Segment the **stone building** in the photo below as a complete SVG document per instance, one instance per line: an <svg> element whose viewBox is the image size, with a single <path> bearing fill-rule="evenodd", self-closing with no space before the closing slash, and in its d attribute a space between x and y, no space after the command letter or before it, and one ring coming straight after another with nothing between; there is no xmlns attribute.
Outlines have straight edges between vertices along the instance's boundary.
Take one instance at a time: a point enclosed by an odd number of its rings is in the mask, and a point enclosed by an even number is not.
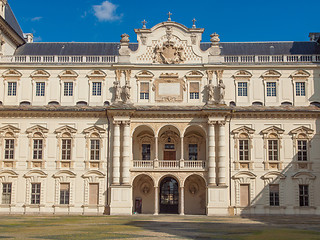
<svg viewBox="0 0 320 240"><path fill-rule="evenodd" d="M310 42L270 42L228 43L220 42L219 35L214 32L209 43L200 42L204 28L198 28L195 24L190 28L169 19L150 28L143 24L142 28L136 29L137 43L131 43L127 34L123 34L119 43L32 43L32 35L23 33L6 0L1 0L0 97L0 213L125 214L139 213L152 214L167 213L220 215L248 213L253 214L320 214L320 150L319 145L320 93L320 50L318 33L310 33Z"/></svg>

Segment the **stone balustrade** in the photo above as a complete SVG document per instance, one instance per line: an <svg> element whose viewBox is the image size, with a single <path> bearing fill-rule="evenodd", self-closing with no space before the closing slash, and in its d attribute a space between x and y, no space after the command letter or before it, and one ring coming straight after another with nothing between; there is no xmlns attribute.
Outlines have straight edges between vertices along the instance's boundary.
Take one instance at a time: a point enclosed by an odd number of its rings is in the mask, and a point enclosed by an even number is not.
<svg viewBox="0 0 320 240"><path fill-rule="evenodd" d="M142 169L165 169L169 170L171 169L192 170L205 170L206 168L206 161L204 160L195 160L191 161L187 160L133 160L132 163L132 169L137 169L135 170Z"/></svg>

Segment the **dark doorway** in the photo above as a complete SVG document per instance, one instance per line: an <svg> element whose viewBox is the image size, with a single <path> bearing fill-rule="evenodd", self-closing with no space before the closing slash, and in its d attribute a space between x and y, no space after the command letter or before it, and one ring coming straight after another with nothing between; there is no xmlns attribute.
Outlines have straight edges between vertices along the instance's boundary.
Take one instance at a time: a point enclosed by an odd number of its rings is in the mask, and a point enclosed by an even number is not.
<svg viewBox="0 0 320 240"><path fill-rule="evenodd" d="M179 189L177 181L173 178L169 177L165 177L162 181L160 185L160 213L165 213L178 214L179 194Z"/></svg>

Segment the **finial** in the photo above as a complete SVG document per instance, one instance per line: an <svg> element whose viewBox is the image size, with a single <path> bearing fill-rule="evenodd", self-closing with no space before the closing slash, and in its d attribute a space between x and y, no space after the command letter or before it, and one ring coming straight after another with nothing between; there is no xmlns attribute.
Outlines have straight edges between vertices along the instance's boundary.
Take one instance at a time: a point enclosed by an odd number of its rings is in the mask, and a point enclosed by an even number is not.
<svg viewBox="0 0 320 240"><path fill-rule="evenodd" d="M192 28L195 29L196 27L195 23L196 21L195 17L192 21L193 23Z"/></svg>
<svg viewBox="0 0 320 240"><path fill-rule="evenodd" d="M146 29L146 25L147 21L145 20L143 20L142 23L143 24L142 29Z"/></svg>
<svg viewBox="0 0 320 240"><path fill-rule="evenodd" d="M171 17L172 13L169 11L167 15L168 15L168 20L166 21L171 21Z"/></svg>

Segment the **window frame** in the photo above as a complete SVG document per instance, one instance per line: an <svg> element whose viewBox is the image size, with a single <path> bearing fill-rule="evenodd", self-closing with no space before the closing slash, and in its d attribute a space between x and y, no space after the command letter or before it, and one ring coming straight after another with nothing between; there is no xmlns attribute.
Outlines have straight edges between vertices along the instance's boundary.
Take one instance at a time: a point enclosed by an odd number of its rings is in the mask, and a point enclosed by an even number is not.
<svg viewBox="0 0 320 240"><path fill-rule="evenodd" d="M189 99L192 100L199 100L200 98L200 81L189 81L189 90L190 88L189 95ZM191 84L196 84L198 85L198 89L197 93L196 91L191 91Z"/></svg>
<svg viewBox="0 0 320 240"><path fill-rule="evenodd" d="M141 159L145 161L147 161L151 160L151 144L149 143L142 143L141 146L141 155L142 155ZM149 146L146 148L147 150L144 155L144 146ZM147 157L144 157L145 156Z"/></svg>
<svg viewBox="0 0 320 240"><path fill-rule="evenodd" d="M44 97L45 95L46 82L38 81L36 81L35 92L35 96L38 97Z"/></svg>
<svg viewBox="0 0 320 240"><path fill-rule="evenodd" d="M248 81L237 81L237 96L240 97L248 97ZM240 84L242 85L246 85L244 86L240 86Z"/></svg>
<svg viewBox="0 0 320 240"><path fill-rule="evenodd" d="M70 183L60 183L60 187L59 202L60 205L69 205L70 203ZM62 185L68 185L66 189L62 189Z"/></svg>
<svg viewBox="0 0 320 240"><path fill-rule="evenodd" d="M295 84L295 96L298 97L305 97L306 95L306 82L304 81L296 81ZM298 89L298 85L302 85L299 87Z"/></svg>
<svg viewBox="0 0 320 240"><path fill-rule="evenodd" d="M33 142L32 155L32 159L35 160L43 160L44 158L43 154L44 146L44 139L42 138L33 138Z"/></svg>
<svg viewBox="0 0 320 240"><path fill-rule="evenodd" d="M14 160L15 158L15 139L13 138L5 138L4 141L4 160ZM12 141L12 147L10 143L9 145L11 146L7 147L7 141ZM7 153L8 151L8 155ZM10 157L7 157L8 156Z"/></svg>
<svg viewBox="0 0 320 240"><path fill-rule="evenodd" d="M98 138L91 138L90 141L90 161L100 161L101 159L101 140ZM98 159L97 157L98 155ZM99 144L96 144L97 143Z"/></svg>
<svg viewBox="0 0 320 240"><path fill-rule="evenodd" d="M302 207L308 207L310 204L309 187L309 185L307 184L299 184L299 206Z"/></svg>
<svg viewBox="0 0 320 240"><path fill-rule="evenodd" d="M61 140L61 161L71 161L72 157L72 140L71 136L70 138L63 137Z"/></svg>
<svg viewBox="0 0 320 240"><path fill-rule="evenodd" d="M269 206L280 206L280 184L269 184ZM277 187L277 191L275 191L271 190L275 187Z"/></svg>
<svg viewBox="0 0 320 240"><path fill-rule="evenodd" d="M41 204L41 183L31 183L31 187L30 204L32 205L36 205Z"/></svg>
<svg viewBox="0 0 320 240"><path fill-rule="evenodd" d="M269 97L276 97L278 96L277 83L276 81L266 81L266 96ZM272 86L267 86L270 85L271 85L272 83Z"/></svg>
<svg viewBox="0 0 320 240"><path fill-rule="evenodd" d="M1 197L2 202L0 203L5 204L11 204L12 202L12 183L7 182L3 182L2 185L2 199Z"/></svg>
<svg viewBox="0 0 320 240"><path fill-rule="evenodd" d="M150 98L150 83L146 81L140 81L140 85L139 98L141 100L149 100ZM142 91L142 85L144 84L148 85L147 88L149 90L145 91Z"/></svg>
<svg viewBox="0 0 320 240"><path fill-rule="evenodd" d="M102 82L100 81L92 81L92 89L91 93L93 97L101 97L102 95Z"/></svg>
<svg viewBox="0 0 320 240"><path fill-rule="evenodd" d="M63 84L63 96L66 97L73 97L74 95L74 82L72 81L64 81Z"/></svg>
<svg viewBox="0 0 320 240"><path fill-rule="evenodd" d="M16 97L17 95L17 85L18 85L17 81L8 81L7 92L7 96L12 97Z"/></svg>

